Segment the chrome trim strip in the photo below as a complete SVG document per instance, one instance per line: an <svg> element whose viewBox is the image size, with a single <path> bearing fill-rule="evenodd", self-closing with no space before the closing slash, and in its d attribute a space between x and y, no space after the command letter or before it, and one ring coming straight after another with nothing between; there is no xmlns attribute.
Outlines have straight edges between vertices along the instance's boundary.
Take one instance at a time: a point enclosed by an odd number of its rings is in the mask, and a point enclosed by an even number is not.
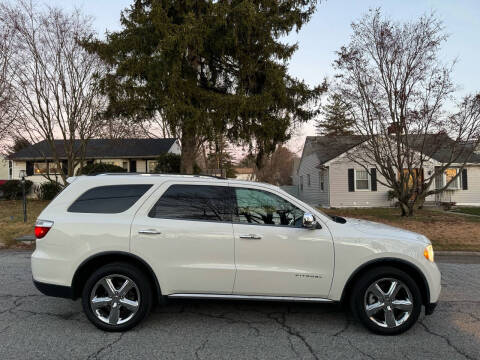
<svg viewBox="0 0 480 360"><path fill-rule="evenodd" d="M276 296L254 295L247 295L225 294L207 294L185 293L177 293L166 296L172 298L180 298L203 299L214 299L237 300L254 300L277 301L283 301L306 302L316 302L329 303L334 301L329 299L313 297L305 297L283 296Z"/></svg>

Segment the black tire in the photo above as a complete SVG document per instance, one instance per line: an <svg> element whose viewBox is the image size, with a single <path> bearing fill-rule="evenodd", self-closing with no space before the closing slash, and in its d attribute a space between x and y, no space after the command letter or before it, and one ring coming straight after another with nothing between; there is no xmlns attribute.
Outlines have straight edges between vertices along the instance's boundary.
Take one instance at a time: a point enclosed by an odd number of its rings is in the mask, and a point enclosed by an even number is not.
<svg viewBox="0 0 480 360"><path fill-rule="evenodd" d="M137 268L127 263L119 262L108 264L103 266L91 274L84 286L82 293L82 303L83 309L88 319L98 328L105 331L114 332L120 332L128 330L134 327L140 323L150 311L153 303L153 295L150 282L145 274ZM110 324L103 321L98 317L92 308L91 301L92 291L99 281L110 276L114 276L114 280L116 275L132 280L135 286L127 296L135 296L138 303L135 313L128 311L125 306L123 310L120 304L120 300L115 302L114 306L118 306L118 312L122 311L133 316L123 323L115 325ZM99 311L111 311L111 304ZM129 317L126 315L125 320Z"/></svg>
<svg viewBox="0 0 480 360"><path fill-rule="evenodd" d="M414 325L418 318L421 312L422 302L422 296L418 284L405 272L394 267L386 266L381 266L368 271L361 276L354 285L351 293L350 304L351 309L355 317L368 329L376 334L385 335L396 335L404 332ZM377 282L383 285L382 279L386 279L385 284L391 279L396 280L403 286L399 291L399 296L408 296L412 306L409 312L409 317L402 323L393 327L384 327L379 325L382 321L377 319L383 316L385 325L387 322L387 309L392 312L391 308L400 317L405 314L402 310L395 309L395 305L379 310L373 317L374 321L367 315L366 304L369 296L375 297L369 289ZM388 298L381 301L375 300L379 303L391 304L392 299L389 295ZM408 290L404 290L405 286Z"/></svg>

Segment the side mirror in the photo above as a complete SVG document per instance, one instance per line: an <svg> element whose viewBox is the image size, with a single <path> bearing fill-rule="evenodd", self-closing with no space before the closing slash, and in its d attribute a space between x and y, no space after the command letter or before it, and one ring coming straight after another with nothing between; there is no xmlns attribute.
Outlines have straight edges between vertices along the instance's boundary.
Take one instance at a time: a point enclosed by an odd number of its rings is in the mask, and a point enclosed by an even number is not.
<svg viewBox="0 0 480 360"><path fill-rule="evenodd" d="M317 227L317 223L315 218L313 214L309 213L305 213L303 216L302 222L303 226L304 227L308 229L316 229Z"/></svg>

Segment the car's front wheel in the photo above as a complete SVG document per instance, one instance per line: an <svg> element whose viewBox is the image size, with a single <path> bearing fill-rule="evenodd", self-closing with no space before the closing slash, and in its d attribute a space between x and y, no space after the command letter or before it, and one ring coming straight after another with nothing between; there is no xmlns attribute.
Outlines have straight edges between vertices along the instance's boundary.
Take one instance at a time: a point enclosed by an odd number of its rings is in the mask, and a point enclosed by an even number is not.
<svg viewBox="0 0 480 360"><path fill-rule="evenodd" d="M402 333L411 327L417 320L421 311L422 302L420 290L415 281L405 272L393 267L381 267L372 269L361 276L355 285L352 292L351 303L352 310L354 314L368 329L378 334L385 335L392 335Z"/></svg>
<svg viewBox="0 0 480 360"><path fill-rule="evenodd" d="M82 303L85 314L94 325L103 330L110 331L125 331L134 327L147 315L150 310L152 303L152 293L149 282L145 275L132 265L125 263L111 263L100 268L91 275L85 284L82 295Z"/></svg>

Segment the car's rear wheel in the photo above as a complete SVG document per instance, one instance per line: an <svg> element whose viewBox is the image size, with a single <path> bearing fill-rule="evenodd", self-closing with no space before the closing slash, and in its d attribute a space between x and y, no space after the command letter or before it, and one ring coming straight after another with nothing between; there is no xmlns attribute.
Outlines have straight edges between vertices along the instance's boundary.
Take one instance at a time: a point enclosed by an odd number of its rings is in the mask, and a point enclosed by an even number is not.
<svg viewBox="0 0 480 360"><path fill-rule="evenodd" d="M393 267L378 267L370 270L361 276L355 284L352 292L351 303L352 310L355 316L370 330L378 334L385 335L392 335L402 333L411 327L417 320L421 312L422 300L420 290L415 281L405 272Z"/></svg>
<svg viewBox="0 0 480 360"><path fill-rule="evenodd" d="M85 314L94 325L103 330L110 331L125 331L134 327L147 315L151 308L152 304L152 292L148 279L142 272L132 265L125 263L112 263L104 266L97 270L90 276L85 285L82 294L82 303Z"/></svg>

